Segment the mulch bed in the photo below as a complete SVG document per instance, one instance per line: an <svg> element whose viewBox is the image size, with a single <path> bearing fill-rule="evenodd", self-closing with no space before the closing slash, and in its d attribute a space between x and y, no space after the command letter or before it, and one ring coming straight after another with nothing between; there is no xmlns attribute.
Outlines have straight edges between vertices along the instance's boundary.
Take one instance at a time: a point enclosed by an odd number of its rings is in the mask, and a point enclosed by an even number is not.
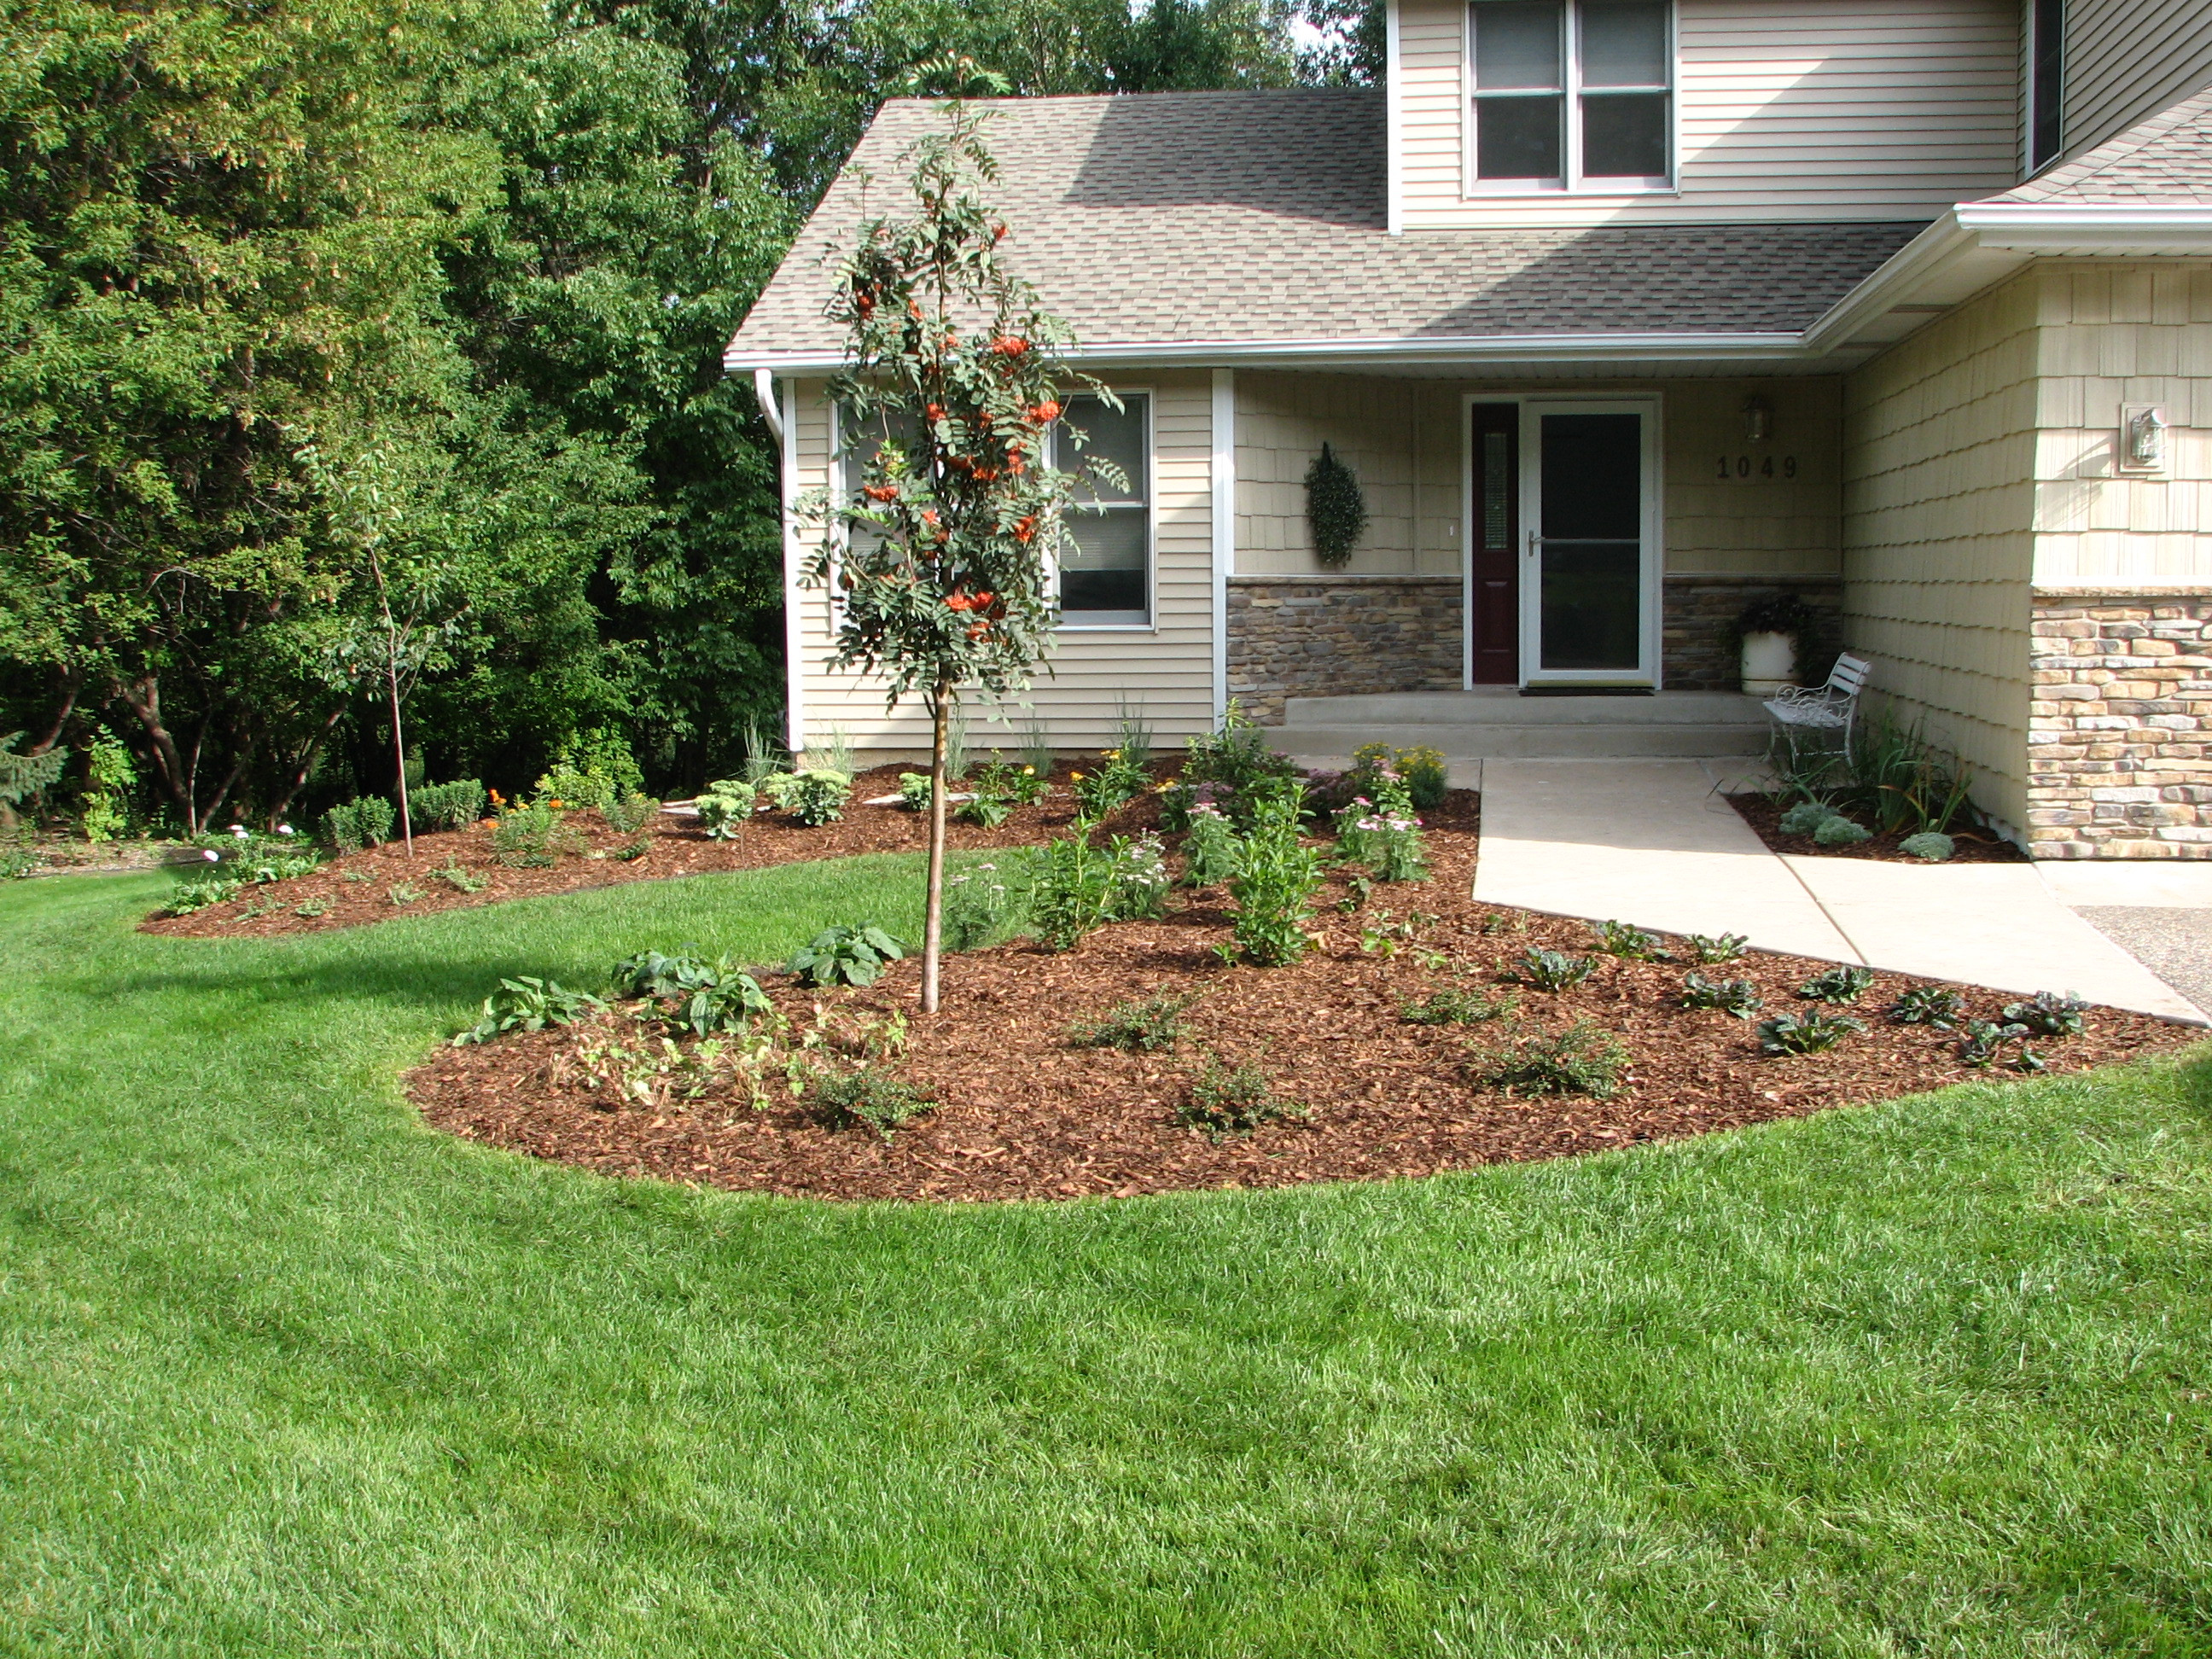
<svg viewBox="0 0 2212 1659"><path fill-rule="evenodd" d="M1823 847L1809 835L1784 835L1779 828L1780 819L1795 800L1758 793L1738 793L1726 797L1771 851L1782 854L1915 863L1925 862L1899 850L1899 843L1912 832L1875 832L1865 842L1842 847ZM1988 831L1953 830L1955 848L1950 864L2027 862L2026 854L2014 845Z"/></svg>
<svg viewBox="0 0 2212 1659"><path fill-rule="evenodd" d="M832 1128L808 1105L780 1093L762 1110L733 1090L657 1107L630 1105L577 1073L577 1046L612 1030L556 1030L438 1051L407 1082L429 1123L480 1142L599 1170L766 1193L843 1200L1035 1200L1401 1176L1620 1148L1897 1096L1982 1076L1960 1062L1952 1034L1881 1024L1878 1012L1913 980L1880 974L1861 1005L1869 1030L1825 1055L1763 1058L1752 1026L1724 1014L1679 1008L1682 964L1603 958L1589 982L1557 995L1523 988L1516 1033L1555 1033L1585 1018L1617 1036L1632 1057L1626 1086L1612 1099L1522 1096L1477 1082L1472 1052L1502 1043L1500 1026L1425 1028L1401 1018L1402 1003L1447 986L1489 987L1527 945L1590 952L1589 927L1470 900L1479 802L1461 793L1429 817L1435 878L1425 884L1376 887L1361 912L1332 908L1347 890L1334 878L1316 919L1325 943L1299 964L1276 969L1224 966L1213 951L1230 936L1225 894L1209 890L1161 921L1111 926L1059 956L1024 941L947 959L941 1012L919 1017L917 964L901 963L873 988L817 996L779 980L773 988L784 1011L803 1023L821 1000L834 1014L909 1012L912 1040L895 1073L935 1092L937 1108L884 1139L866 1127ZM1218 1139L1177 1118L1206 1054L1259 1066L1305 1114ZM1076 1045L1069 1024L1160 990L1193 992L1188 1037L1170 1053L1136 1054ZM2203 1031L2131 1013L2097 1010L2084 1036L2039 1044L2054 1073L2111 1063L2196 1042ZM1790 994L1826 963L1759 952L1705 973L1757 981L1771 1013L1810 1007ZM1973 990L1972 1013L1993 1017L2007 997ZM1395 936L1419 911L1412 939Z"/></svg>
<svg viewBox="0 0 2212 1659"><path fill-rule="evenodd" d="M416 915L586 889L872 854L927 851L927 815L864 802L896 792L901 765L859 774L843 819L811 829L783 811L763 812L730 841L714 842L690 818L662 814L641 833L650 840L647 852L631 860L615 856L639 837L617 833L594 811L571 812L567 820L586 847L544 868L506 868L494 859L491 830L481 824L462 830L416 836L413 858L396 843L332 859L308 875L250 888L231 901L182 916L154 915L140 925L146 933L201 938L258 937L355 927ZM1054 771L1052 793L992 829L949 821L948 846L955 852L1040 843L1063 831L1076 812L1067 776L1085 764L1077 759ZM1159 804L1148 795L1129 804L1105 822L1110 831L1132 834L1157 823ZM486 882L481 891L465 891L436 872L451 863ZM422 897L394 904L390 890L403 884L422 890Z"/></svg>

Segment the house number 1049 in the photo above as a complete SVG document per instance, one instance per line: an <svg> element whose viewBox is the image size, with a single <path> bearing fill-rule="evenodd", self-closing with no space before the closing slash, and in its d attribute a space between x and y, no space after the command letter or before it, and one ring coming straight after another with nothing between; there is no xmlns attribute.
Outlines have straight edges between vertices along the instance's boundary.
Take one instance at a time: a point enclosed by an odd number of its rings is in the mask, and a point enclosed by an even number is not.
<svg viewBox="0 0 2212 1659"><path fill-rule="evenodd" d="M1765 478L1794 478L1797 471L1797 460L1795 455L1753 457L1747 454L1718 456L1717 477L1722 479L1747 479L1756 477Z"/></svg>

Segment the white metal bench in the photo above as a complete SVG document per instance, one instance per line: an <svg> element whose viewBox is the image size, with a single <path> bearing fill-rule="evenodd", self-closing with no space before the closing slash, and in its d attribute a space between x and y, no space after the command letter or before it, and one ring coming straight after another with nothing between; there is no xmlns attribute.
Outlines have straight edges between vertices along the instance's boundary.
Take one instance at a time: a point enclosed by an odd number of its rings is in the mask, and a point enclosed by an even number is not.
<svg viewBox="0 0 2212 1659"><path fill-rule="evenodd" d="M1825 685L1814 688L1790 688L1762 704L1775 723L1776 733L1785 740L1794 760L1800 735L1814 732L1839 732L1843 751L1848 753L1858 699L1871 671L1870 660L1849 653L1839 655Z"/></svg>

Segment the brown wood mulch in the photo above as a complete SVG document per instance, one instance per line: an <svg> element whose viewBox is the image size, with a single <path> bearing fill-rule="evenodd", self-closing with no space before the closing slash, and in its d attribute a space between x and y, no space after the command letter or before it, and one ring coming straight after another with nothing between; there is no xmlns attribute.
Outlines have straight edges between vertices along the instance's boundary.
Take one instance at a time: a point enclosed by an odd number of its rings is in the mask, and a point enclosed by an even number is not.
<svg viewBox="0 0 2212 1659"><path fill-rule="evenodd" d="M732 841L714 841L690 818L662 814L643 830L648 850L632 860L616 856L639 838L615 832L595 811L571 812L566 821L584 846L543 868L509 868L496 862L488 826L417 836L412 859L396 843L329 860L311 874L250 888L231 901L182 916L153 915L140 925L144 933L202 938L257 937L356 927L412 915L593 888L872 854L926 851L927 815L864 802L896 792L901 765L860 773L843 818L811 829L781 811L759 813ZM1068 775L1085 767L1080 759L1056 769L1050 794L991 830L956 821L948 823L948 846L957 851L1037 844L1063 831L1076 812ZM1145 796L1106 819L1109 830L1127 834L1153 826L1158 817L1158 800ZM437 872L452 865L485 882L480 891L466 891ZM419 888L422 896L395 904L394 886Z"/></svg>
<svg viewBox="0 0 2212 1659"><path fill-rule="evenodd" d="M1685 964L1601 958L1589 983L1556 995L1523 988L1516 1024L1428 1028L1401 1018L1403 1003L1447 986L1492 988L1505 966L1532 945L1590 953L1587 925L1475 903L1470 897L1478 802L1462 793L1430 817L1435 878L1426 884L1376 887L1361 912L1332 908L1346 889L1334 877L1316 920L1325 943L1297 966L1225 967L1212 949L1229 937L1225 894L1209 890L1160 921L1111 926L1059 956L1024 941L947 959L941 1012L920 1018L916 964L902 963L871 990L817 996L781 981L771 987L785 1011L804 1024L819 1000L838 1014L909 1012L912 1043L892 1072L935 1093L936 1108L884 1139L865 1127L836 1128L781 1091L763 1110L732 1089L655 1108L625 1104L577 1072L577 1048L629 1024L611 1013L598 1029L514 1035L469 1048L443 1048L408 1078L410 1094L431 1124L475 1140L608 1173L833 1200L1039 1200L1400 1176L1627 1147L1930 1089L1980 1075L1960 1062L1953 1034L1883 1024L1879 1012L1912 980L1881 973L1855 1012L1869 1029L1825 1055L1763 1058L1750 1024L1678 1006ZM1627 1084L1614 1098L1522 1097L1476 1081L1473 1053L1525 1033L1556 1033L1581 1018L1614 1034L1632 1055ZM1206 1056L1255 1066L1305 1114L1217 1139L1177 1119ZM1170 1053L1134 1054L1077 1045L1068 1027L1121 1003L1164 991L1192 993L1188 1037ZM2056 1073L2181 1048L2203 1033L2132 1013L2097 1010L2084 1036L2038 1045ZM1826 963L1759 952L1704 973L1755 981L1771 1014L1811 1007L1791 993ZM1972 1012L1993 1017L2008 998L1973 989ZM1412 940L1393 936L1420 912Z"/></svg>
<svg viewBox="0 0 2212 1659"><path fill-rule="evenodd" d="M1899 850L1899 845L1912 831L1875 832L1865 842L1841 847L1821 847L1810 835L1786 835L1779 829L1780 820L1795 799L1758 793L1729 794L1727 799L1771 851L1780 854L1917 863L1925 862ZM2027 861L2027 855L2013 844L1991 833L1960 829L1953 831L1955 846L1951 863L2008 863Z"/></svg>

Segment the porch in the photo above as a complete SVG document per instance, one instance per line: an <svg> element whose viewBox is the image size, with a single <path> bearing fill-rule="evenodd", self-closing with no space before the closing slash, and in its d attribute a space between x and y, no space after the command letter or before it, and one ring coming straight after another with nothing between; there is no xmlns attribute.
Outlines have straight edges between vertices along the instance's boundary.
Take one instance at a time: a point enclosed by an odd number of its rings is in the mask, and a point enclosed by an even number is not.
<svg viewBox="0 0 2212 1659"><path fill-rule="evenodd" d="M1645 696L1526 696L1514 687L1493 686L1457 690L1290 698L1279 729L1269 734L1273 746L1312 763L1347 758L1362 744L1384 741L1401 747L1429 746L1455 762L1494 759L1715 758L1759 756L1767 744L1768 720L1758 700L1731 690L1662 690Z"/></svg>

